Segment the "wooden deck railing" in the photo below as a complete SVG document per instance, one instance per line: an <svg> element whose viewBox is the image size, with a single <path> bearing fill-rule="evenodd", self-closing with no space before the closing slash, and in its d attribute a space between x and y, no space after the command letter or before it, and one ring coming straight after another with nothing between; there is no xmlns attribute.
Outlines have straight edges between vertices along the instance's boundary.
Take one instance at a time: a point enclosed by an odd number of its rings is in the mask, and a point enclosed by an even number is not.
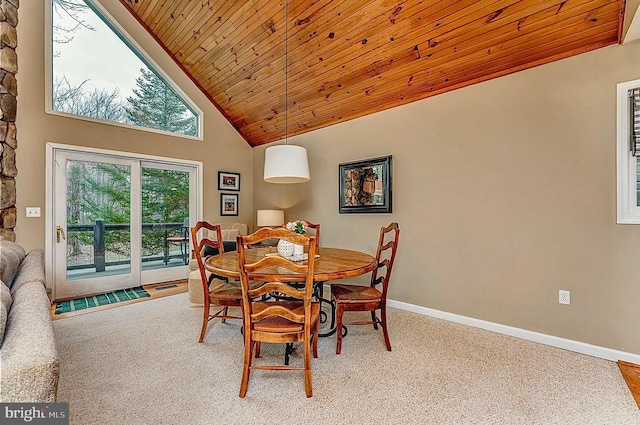
<svg viewBox="0 0 640 425"><path fill-rule="evenodd" d="M130 231L130 224L108 224L103 220L98 219L94 224L87 224L83 225L75 224L71 224L67 225L67 236L72 237L74 233L81 232L93 232L93 260L91 263L67 265L67 270L72 270L90 268L95 268L97 272L105 271L106 266L130 264L130 258L126 258L121 260L107 261L106 256L107 251L106 236L107 232L118 231ZM170 254L167 240L170 232L178 233L183 229L184 223L144 223L142 226L142 231L160 231L162 240L158 245L162 247L162 251L157 254L149 255L142 258L142 262L146 262L162 260L166 261L172 258L183 258L184 254Z"/></svg>

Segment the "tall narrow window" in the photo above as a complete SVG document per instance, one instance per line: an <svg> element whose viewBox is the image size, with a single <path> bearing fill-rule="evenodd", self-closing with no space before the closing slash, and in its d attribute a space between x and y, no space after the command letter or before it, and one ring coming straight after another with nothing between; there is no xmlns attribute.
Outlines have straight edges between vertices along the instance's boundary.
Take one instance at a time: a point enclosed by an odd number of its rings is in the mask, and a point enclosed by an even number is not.
<svg viewBox="0 0 640 425"><path fill-rule="evenodd" d="M201 113L152 62L94 0L51 0L51 110L83 117L187 136L200 137Z"/></svg>
<svg viewBox="0 0 640 425"><path fill-rule="evenodd" d="M640 87L628 90L629 102L629 124L628 122L630 141L630 151L633 156L640 156Z"/></svg>
<svg viewBox="0 0 640 425"><path fill-rule="evenodd" d="M640 80L618 84L617 103L618 128L617 145L617 222L623 224L640 224Z"/></svg>

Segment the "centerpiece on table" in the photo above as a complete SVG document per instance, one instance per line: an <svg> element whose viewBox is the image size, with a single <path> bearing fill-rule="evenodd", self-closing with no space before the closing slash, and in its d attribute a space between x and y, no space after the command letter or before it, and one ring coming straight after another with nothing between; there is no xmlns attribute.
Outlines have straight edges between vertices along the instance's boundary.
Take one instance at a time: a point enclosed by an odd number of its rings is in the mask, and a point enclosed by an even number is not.
<svg viewBox="0 0 640 425"><path fill-rule="evenodd" d="M278 254L284 257L300 256L304 254L304 246L287 241L281 239L278 243ZM295 221L286 223L286 228L291 231L298 234L305 234L308 227L306 223L302 221L299 220Z"/></svg>

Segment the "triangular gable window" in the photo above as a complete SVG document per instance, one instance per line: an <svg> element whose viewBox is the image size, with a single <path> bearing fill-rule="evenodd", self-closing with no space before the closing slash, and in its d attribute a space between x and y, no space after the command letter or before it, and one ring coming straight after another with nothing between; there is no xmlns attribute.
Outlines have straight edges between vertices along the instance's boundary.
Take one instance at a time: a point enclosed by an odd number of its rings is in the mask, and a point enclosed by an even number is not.
<svg viewBox="0 0 640 425"><path fill-rule="evenodd" d="M52 0L51 25L51 110L83 117L180 135L201 138L201 113L195 106L153 63L125 33L94 0Z"/></svg>

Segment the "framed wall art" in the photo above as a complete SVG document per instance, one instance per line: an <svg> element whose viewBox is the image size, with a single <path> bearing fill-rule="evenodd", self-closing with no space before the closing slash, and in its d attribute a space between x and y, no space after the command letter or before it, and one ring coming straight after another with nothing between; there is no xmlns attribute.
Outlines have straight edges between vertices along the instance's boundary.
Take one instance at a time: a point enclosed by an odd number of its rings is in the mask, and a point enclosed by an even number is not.
<svg viewBox="0 0 640 425"><path fill-rule="evenodd" d="M220 216L238 216L238 194L233 194L222 193L220 196Z"/></svg>
<svg viewBox="0 0 640 425"><path fill-rule="evenodd" d="M219 171L218 174L218 190L240 191L240 174L238 173Z"/></svg>
<svg viewBox="0 0 640 425"><path fill-rule="evenodd" d="M392 213L392 156L386 156L377 158L339 164L339 213Z"/></svg>

